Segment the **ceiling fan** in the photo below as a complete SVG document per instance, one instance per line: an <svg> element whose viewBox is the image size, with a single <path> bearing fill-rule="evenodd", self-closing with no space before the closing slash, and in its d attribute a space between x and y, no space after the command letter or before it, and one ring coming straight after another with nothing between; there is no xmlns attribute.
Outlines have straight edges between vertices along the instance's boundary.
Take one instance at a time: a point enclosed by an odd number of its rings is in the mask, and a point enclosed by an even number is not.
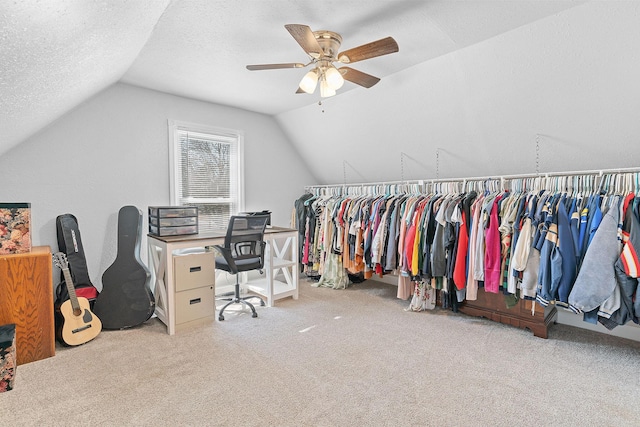
<svg viewBox="0 0 640 427"><path fill-rule="evenodd" d="M349 64L399 51L397 43L392 37L388 37L340 52L339 51L343 38L337 33L325 30L313 31L307 25L293 24L287 24L286 28L311 59L307 64L297 63L247 65L247 69L252 71L263 70L293 68L304 68L313 64L314 68L303 77L296 93L313 93L320 81L320 93L321 97L333 96L346 80L367 88L374 86L380 79L376 77L346 66L336 68L332 63L337 62L344 64Z"/></svg>

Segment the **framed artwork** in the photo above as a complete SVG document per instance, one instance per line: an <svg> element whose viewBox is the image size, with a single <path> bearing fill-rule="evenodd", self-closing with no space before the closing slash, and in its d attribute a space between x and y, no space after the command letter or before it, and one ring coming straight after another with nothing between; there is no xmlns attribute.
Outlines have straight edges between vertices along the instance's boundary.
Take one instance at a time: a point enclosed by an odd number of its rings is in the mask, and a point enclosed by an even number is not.
<svg viewBox="0 0 640 427"><path fill-rule="evenodd" d="M30 203L4 203L0 202L0 255L27 253L31 251L31 236L30 232L31 218L31 208Z"/></svg>

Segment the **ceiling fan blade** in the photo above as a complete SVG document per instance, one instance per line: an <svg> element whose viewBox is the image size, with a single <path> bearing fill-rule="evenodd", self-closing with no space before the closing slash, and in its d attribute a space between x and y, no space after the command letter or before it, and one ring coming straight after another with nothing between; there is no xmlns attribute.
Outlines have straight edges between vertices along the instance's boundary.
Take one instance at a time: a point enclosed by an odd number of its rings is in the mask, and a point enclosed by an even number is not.
<svg viewBox="0 0 640 427"><path fill-rule="evenodd" d="M354 63L363 60L392 53L398 52L399 48L396 41L392 37L389 37L347 50L338 54L337 60L343 63Z"/></svg>
<svg viewBox="0 0 640 427"><path fill-rule="evenodd" d="M299 87L298 88L295 93L298 94L307 93Z"/></svg>
<svg viewBox="0 0 640 427"><path fill-rule="evenodd" d="M349 67L342 67L338 69L342 75L344 79L364 87L369 88L373 86L379 82L381 78L379 78L351 68Z"/></svg>
<svg viewBox="0 0 640 427"><path fill-rule="evenodd" d="M247 65L246 68L251 71L260 70L280 69L295 68L303 68L307 65L300 63L283 63L279 64L269 64Z"/></svg>
<svg viewBox="0 0 640 427"><path fill-rule="evenodd" d="M298 24L288 24L284 26L307 54L316 59L320 58L324 53L309 26Z"/></svg>

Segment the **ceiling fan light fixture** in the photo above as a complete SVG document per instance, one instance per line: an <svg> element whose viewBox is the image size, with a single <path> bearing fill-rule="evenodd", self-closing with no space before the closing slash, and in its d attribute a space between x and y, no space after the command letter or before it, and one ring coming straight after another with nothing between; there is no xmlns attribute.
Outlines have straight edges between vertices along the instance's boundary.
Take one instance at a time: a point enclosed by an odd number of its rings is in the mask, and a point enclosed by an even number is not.
<svg viewBox="0 0 640 427"><path fill-rule="evenodd" d="M336 91L332 88L330 86L326 80L322 79L320 83L320 94L322 98L330 97L335 95Z"/></svg>
<svg viewBox="0 0 640 427"><path fill-rule="evenodd" d="M314 92L317 85L318 78L318 74L316 69L314 69L305 74L299 85L300 89L309 94L311 94Z"/></svg>
<svg viewBox="0 0 640 427"><path fill-rule="evenodd" d="M344 83L344 79L340 72L335 67L331 66L325 72L325 78L327 83L331 89L336 90L340 89Z"/></svg>
<svg viewBox="0 0 640 427"><path fill-rule="evenodd" d="M301 24L288 24L284 26L304 51L312 60L306 64L300 63L283 63L246 65L249 71L282 69L291 68L304 68L312 64L313 69L304 76L295 93L302 93L313 94L320 82L320 97L327 97L334 96L337 90L341 88L346 80L352 83L366 88L370 88L379 82L379 78L346 66L342 66L338 69L333 63L349 64L397 52L399 51L398 44L392 37L388 37L345 50L341 52L342 38L340 34L328 30L312 31L309 26Z"/></svg>

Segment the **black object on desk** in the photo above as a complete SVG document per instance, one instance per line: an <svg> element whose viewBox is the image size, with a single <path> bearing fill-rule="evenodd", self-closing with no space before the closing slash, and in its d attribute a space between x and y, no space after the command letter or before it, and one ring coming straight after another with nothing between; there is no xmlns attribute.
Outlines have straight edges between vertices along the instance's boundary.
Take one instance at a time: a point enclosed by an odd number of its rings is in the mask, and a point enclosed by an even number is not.
<svg viewBox="0 0 640 427"><path fill-rule="evenodd" d="M266 225L271 225L271 211L265 210L264 210L260 212L242 212L237 215L254 216L262 216L266 215L268 217Z"/></svg>

